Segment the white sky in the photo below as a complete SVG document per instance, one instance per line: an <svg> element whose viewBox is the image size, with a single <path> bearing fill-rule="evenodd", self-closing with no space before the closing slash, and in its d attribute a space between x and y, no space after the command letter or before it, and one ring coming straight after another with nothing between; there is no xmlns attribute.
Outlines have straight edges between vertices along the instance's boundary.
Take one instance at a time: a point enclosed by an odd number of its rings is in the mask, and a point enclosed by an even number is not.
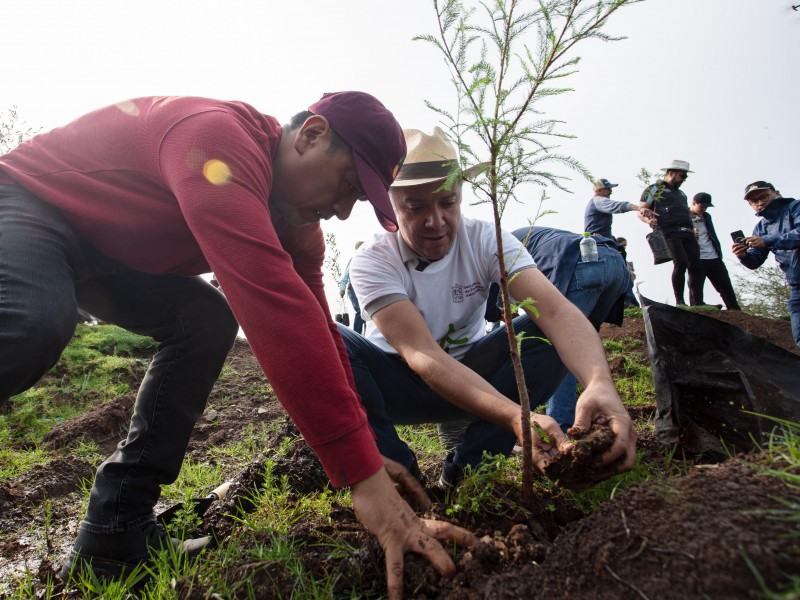
<svg viewBox="0 0 800 600"><path fill-rule="evenodd" d="M414 35L434 33L436 25L432 0L405 0L401 4L371 0L309 0L298 2L178 0L96 1L3 0L2 65L0 111L16 105L27 124L49 130L91 110L130 97L149 95L196 95L245 101L284 122L328 91L359 89L376 95L405 127L432 130L437 116L423 105L426 99L445 108L454 109L455 95L439 53L430 44L411 41ZM788 197L800 195L798 160L800 137L800 12L791 11L791 0L649 0L616 13L605 31L628 39L608 44L592 41L578 47L580 70L565 83L576 90L550 101L548 117L567 121L561 131L578 137L563 143L560 150L580 160L594 175L620 184L612 197L637 202L643 187L635 177L642 166L654 173L674 159L688 160L694 172L682 188L689 197L703 190L713 195L712 214L726 253L730 230L750 231L757 220L742 199L745 184L758 179L770 181ZM644 237L649 230L633 213L615 216L614 234L629 239L629 260L634 261L642 293L656 300L673 302L670 278L671 263L655 267ZM552 190L546 207L557 212L538 223L581 232L584 208L592 193L589 183L576 177L569 186L573 194ZM379 230L370 207L360 204L349 221L324 223L325 231L335 232L344 264L355 242ZM503 220L507 229L523 226L534 210L539 191L534 187L519 194L527 204L510 207ZM465 205L464 214L489 219L488 207ZM730 253L724 257L732 274L744 271ZM718 302L718 296L707 281L706 302Z"/></svg>

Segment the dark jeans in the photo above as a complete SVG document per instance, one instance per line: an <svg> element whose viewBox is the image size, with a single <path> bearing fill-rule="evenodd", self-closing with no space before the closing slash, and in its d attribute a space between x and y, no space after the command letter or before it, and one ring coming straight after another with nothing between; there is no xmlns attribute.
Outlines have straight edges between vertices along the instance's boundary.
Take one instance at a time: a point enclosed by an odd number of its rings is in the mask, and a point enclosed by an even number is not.
<svg viewBox="0 0 800 600"><path fill-rule="evenodd" d="M702 270L700 262L700 249L697 240L692 232L665 232L665 239L673 260L672 283L676 304L685 304L684 295L684 289L686 281L686 274L688 269L688 282L690 293L690 304L698 304L697 298L702 298L702 287L701 283L702 275Z"/></svg>
<svg viewBox="0 0 800 600"><path fill-rule="evenodd" d="M510 454L516 440L515 434L471 415L438 395L397 356L385 352L368 340L339 325L352 367L356 385L381 453L411 469L416 463L416 456L398 435L394 425L471 421L463 440L456 450L453 461L459 467L479 464L485 451L491 454ZM506 329L502 327L488 334L473 346L461 362L484 378L502 394L519 403L519 398L510 357ZM545 403L567 372L552 345L539 339L527 339L523 342L521 357L532 409ZM525 315L514 319L515 332L525 331L528 336L542 336L542 332Z"/></svg>
<svg viewBox="0 0 800 600"><path fill-rule="evenodd" d="M693 299L692 304L704 304L703 293L704 284L707 277L715 289L719 294L728 310L740 310L732 284L727 270L721 257L713 259L701 259L701 278L699 288L699 296Z"/></svg>
<svg viewBox="0 0 800 600"><path fill-rule="evenodd" d="M177 478L193 426L203 411L209 394L239 329L223 295L200 277L157 276L134 271L92 249L69 226L58 211L17 186L0 186L0 403L30 387L55 364L74 333L78 307L101 320L156 339L159 347L138 392L128 436L97 470L83 527L95 533L119 533L153 520L153 508L160 494L160 485L171 483Z"/></svg>

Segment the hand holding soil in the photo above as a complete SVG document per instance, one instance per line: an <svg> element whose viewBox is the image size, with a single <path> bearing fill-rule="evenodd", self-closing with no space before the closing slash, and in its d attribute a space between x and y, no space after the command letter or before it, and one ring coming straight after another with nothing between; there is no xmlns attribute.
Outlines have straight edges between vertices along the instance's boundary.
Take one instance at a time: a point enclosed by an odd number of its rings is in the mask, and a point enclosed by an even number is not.
<svg viewBox="0 0 800 600"><path fill-rule="evenodd" d="M607 382L601 381L596 384L589 384L579 398L576 408L576 417L573 425L567 433L575 439L581 439L597 425L607 426L611 430L613 439L611 445L595 464L595 476L591 483L595 483L617 474L631 470L635 466L637 433L630 415L622 403L611 378Z"/></svg>
<svg viewBox="0 0 800 600"><path fill-rule="evenodd" d="M608 425L594 424L590 430L577 439L573 445L556 459L547 464L544 471L548 478L558 482L565 487L576 489L590 486L607 477L602 476L608 469L602 466L602 456L613 446L616 436Z"/></svg>

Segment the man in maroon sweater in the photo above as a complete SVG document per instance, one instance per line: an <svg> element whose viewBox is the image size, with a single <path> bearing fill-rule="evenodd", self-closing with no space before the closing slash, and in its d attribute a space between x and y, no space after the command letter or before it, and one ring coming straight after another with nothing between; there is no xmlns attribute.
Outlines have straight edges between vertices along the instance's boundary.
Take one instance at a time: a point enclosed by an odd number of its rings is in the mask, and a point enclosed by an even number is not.
<svg viewBox="0 0 800 600"><path fill-rule="evenodd" d="M114 576L147 558L150 549L170 542L152 514L161 486L176 480L193 426L201 414L240 325L275 392L337 486L350 485L357 517L377 536L385 552L390 597L401 595L403 552L412 550L426 555L445 576L455 573L452 561L434 538L472 543L472 534L447 525L420 520L395 489L395 482L424 507L427 499L418 484L380 456L355 390L347 356L324 297L322 271L324 242L319 219L347 219L357 199L368 198L385 229L397 230L387 191L406 154L403 132L390 112L374 97L358 92L327 94L284 127L247 104L190 97L155 97L134 99L92 112L61 128L35 137L0 159L0 403L32 386L57 360L73 334L78 307L105 321L157 340L158 350L139 390L128 436L98 469L85 518L62 574L88 561L97 574ZM225 296L198 275L214 271ZM198 553L206 540L191 540L182 546L186 553Z"/></svg>

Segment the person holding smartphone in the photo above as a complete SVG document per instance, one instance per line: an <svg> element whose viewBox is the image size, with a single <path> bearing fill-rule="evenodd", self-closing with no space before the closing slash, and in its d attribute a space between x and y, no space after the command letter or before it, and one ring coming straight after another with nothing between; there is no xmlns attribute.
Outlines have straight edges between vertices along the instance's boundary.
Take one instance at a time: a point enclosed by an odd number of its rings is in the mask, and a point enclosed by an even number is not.
<svg viewBox="0 0 800 600"><path fill-rule="evenodd" d="M793 336L796 344L800 347L800 256L797 251L800 246L800 201L782 197L772 184L760 179L746 186L744 198L762 219L754 226L753 235L736 239L741 232L734 232L733 252L744 266L750 269L758 269L772 252L785 275L791 290L788 305Z"/></svg>

